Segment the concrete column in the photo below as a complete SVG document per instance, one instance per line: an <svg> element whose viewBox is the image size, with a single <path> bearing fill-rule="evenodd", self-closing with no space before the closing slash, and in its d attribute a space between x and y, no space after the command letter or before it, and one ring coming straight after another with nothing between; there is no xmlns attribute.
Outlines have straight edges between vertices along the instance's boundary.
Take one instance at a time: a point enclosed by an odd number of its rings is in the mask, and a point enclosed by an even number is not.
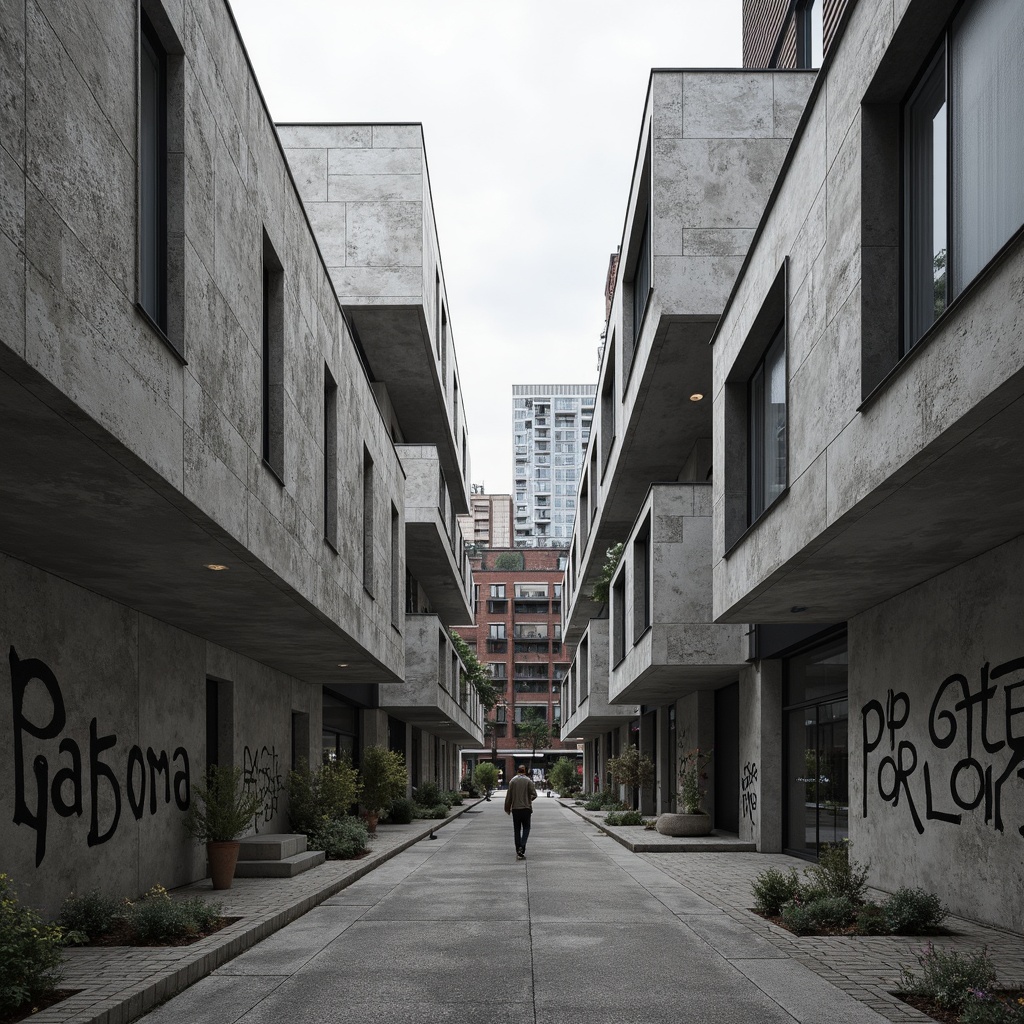
<svg viewBox="0 0 1024 1024"><path fill-rule="evenodd" d="M764 660L742 671L740 678L740 839L754 840L760 853L781 852L783 836L782 779L782 663L777 660Z"/></svg>
<svg viewBox="0 0 1024 1024"><path fill-rule="evenodd" d="M655 765L656 773L658 760L655 741L657 726L656 713L647 713L640 717L640 754L649 756ZM639 796L638 808L644 815L652 815L657 813L657 792L658 784L656 775L655 782L649 787L640 789Z"/></svg>
<svg viewBox="0 0 1024 1024"><path fill-rule="evenodd" d="M692 693L682 698L677 704L677 727L676 731L677 753L677 767L681 769L685 755L692 750L712 751L714 746L714 691L705 690ZM713 816L714 808L714 781L713 762L707 766L708 779L703 783L704 794L703 801L704 809ZM677 810L683 811L681 800L677 792Z"/></svg>

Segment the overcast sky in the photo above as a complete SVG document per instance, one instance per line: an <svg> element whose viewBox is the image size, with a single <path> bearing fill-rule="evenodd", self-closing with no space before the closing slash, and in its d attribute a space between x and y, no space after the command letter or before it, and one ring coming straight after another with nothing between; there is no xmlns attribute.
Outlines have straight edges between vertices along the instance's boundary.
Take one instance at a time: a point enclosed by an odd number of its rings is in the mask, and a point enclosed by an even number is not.
<svg viewBox="0 0 1024 1024"><path fill-rule="evenodd" d="M741 0L361 0L230 0L258 79L275 121L422 121L454 342L470 432L472 479L494 494L511 489L511 384L597 382L597 349L604 324L603 288L608 259L619 243L651 67L734 67L741 63Z"/></svg>

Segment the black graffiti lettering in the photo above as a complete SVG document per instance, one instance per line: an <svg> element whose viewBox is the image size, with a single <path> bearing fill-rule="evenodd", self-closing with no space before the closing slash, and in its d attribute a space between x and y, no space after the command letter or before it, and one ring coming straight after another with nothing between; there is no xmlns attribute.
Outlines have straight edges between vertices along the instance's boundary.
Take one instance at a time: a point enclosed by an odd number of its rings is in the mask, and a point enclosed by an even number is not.
<svg viewBox="0 0 1024 1024"><path fill-rule="evenodd" d="M978 695L973 699L980 704L981 714L981 738L984 749L990 754L1000 751L1006 744L1004 740L996 742L990 741L988 736L989 716L989 705L992 698L997 693L997 686L990 686L989 662L982 666L981 679L981 687Z"/></svg>
<svg viewBox="0 0 1024 1024"><path fill-rule="evenodd" d="M918 760L916 750L911 742L903 740L898 745L895 756L888 755L880 762L878 770L878 790L883 799L891 803L893 807L898 807L900 790L904 791L907 804L919 835L925 831L916 808L909 783L910 778L916 769ZM892 788L887 792L883 787L883 773L886 767L891 767L893 774ZM904 762L905 755L909 755L911 759L909 765Z"/></svg>
<svg viewBox="0 0 1024 1024"><path fill-rule="evenodd" d="M908 695L902 692L896 693L890 689L887 694L886 711L886 727L890 737L890 751L895 751L895 733L906 725L910 711L910 703ZM902 712L901 717L897 717L896 707L901 706Z"/></svg>
<svg viewBox="0 0 1024 1024"><path fill-rule="evenodd" d="M750 819L752 826L755 821L755 814L757 807L757 793L754 788L757 782L758 770L756 763L748 762L744 765L741 784L742 792L742 817Z"/></svg>
<svg viewBox="0 0 1024 1024"><path fill-rule="evenodd" d="M175 749L172 760L176 762L180 756L182 760L182 769L176 772L174 778L174 797L176 806L183 811L187 811L190 805L190 774L189 759L187 750L180 746Z"/></svg>
<svg viewBox="0 0 1024 1024"><path fill-rule="evenodd" d="M168 756L166 751L161 750L159 756L154 752L153 747L149 747L146 754L150 769L150 814L155 814L157 809L157 774L164 775L164 803L171 803L171 780Z"/></svg>
<svg viewBox="0 0 1024 1024"><path fill-rule="evenodd" d="M1003 785L1015 774L1024 780L1024 696L1024 680L1004 685L1005 734L1011 753L1004 770L995 781L993 787L995 816L994 827L1001 832L1005 830L1001 813ZM1024 670L1024 657L1004 663L991 671L991 679L999 678L1010 673ZM1024 827L1020 827L1020 834L1024 837ZM1018 724L1022 731L1019 735L1017 729Z"/></svg>
<svg viewBox="0 0 1024 1024"><path fill-rule="evenodd" d="M282 782L278 756L274 747L269 748L265 746L256 751L247 746L243 750L243 775L244 785L254 791L261 805L261 809L257 813L253 824L258 833L260 822L269 822L277 812Z"/></svg>
<svg viewBox="0 0 1024 1024"><path fill-rule="evenodd" d="M35 810L31 810L26 799L23 737L25 733L38 739L52 739L63 730L66 720L65 705L55 676L44 663L35 659L19 659L12 644L9 651L12 691L15 791L13 824L27 824L36 831L36 867L40 864L45 854L49 791L48 786L48 762L44 755L38 753L33 760L32 773L36 785ZM45 724L36 724L26 717L24 709L25 694L31 680L37 680L43 684L49 696L51 708L50 721Z"/></svg>
<svg viewBox="0 0 1024 1024"><path fill-rule="evenodd" d="M930 766L926 760L923 764L923 771L926 799L926 819L944 821L955 824L961 824L962 814L940 811L935 809L933 803L933 794L931 780Z"/></svg>
<svg viewBox="0 0 1024 1024"><path fill-rule="evenodd" d="M985 794L985 772L981 764L973 758L969 757L960 760L954 767L950 777L950 792L955 804L965 810L972 810L979 806ZM975 784L976 792L973 796L966 797L962 794L960 777L968 769L976 774Z"/></svg>
<svg viewBox="0 0 1024 1024"><path fill-rule="evenodd" d="M88 846L100 845L112 838L116 831L121 813L121 796L119 784L110 766L99 759L103 752L114 747L117 741L116 736L110 735L99 737L97 730L97 719L93 718L90 723L90 740L89 749L91 812L91 824L87 839ZM106 831L101 834L99 830L99 782L101 777L107 780L113 800L114 809L111 821Z"/></svg>
<svg viewBox="0 0 1024 1024"><path fill-rule="evenodd" d="M133 744L128 755L126 779L126 789L128 802L136 821L141 820L144 810L146 786L146 771L144 757L140 746ZM137 793L135 784L136 770L138 768L139 778L139 789Z"/></svg>
<svg viewBox="0 0 1024 1024"><path fill-rule="evenodd" d="M872 699L861 708L862 725L862 734L864 754L862 761L862 817L867 817L868 809L868 776L869 768L868 755L878 748L884 733L885 715L884 708L879 701ZM868 714L876 714L878 719L877 734L873 740L869 738Z"/></svg>
<svg viewBox="0 0 1024 1024"><path fill-rule="evenodd" d="M945 749L952 745L956 738L958 727L956 717L951 711L945 710L936 715L936 710L946 690L950 685L959 684L965 697L969 692L969 686L966 678L959 674L953 674L943 681L936 693L931 708L929 719L929 736L934 746L941 749ZM948 730L944 736L940 736L936 730L936 723L937 719L948 724Z"/></svg>
<svg viewBox="0 0 1024 1024"><path fill-rule="evenodd" d="M64 818L73 815L81 816L83 811L81 754L77 743L68 738L63 738L59 746L59 753L71 755L72 763L70 767L64 767L55 773L51 787L51 799L55 812ZM73 794L72 803L65 802L63 788L67 782L71 784Z"/></svg>

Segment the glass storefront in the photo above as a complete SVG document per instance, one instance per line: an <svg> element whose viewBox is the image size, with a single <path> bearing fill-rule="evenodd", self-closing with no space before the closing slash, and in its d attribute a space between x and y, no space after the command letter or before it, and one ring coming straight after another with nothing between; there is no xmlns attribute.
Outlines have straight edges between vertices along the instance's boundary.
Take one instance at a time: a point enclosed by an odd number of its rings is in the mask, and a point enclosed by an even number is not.
<svg viewBox="0 0 1024 1024"><path fill-rule="evenodd" d="M785 848L787 852L815 859L821 846L848 838L849 815L848 678L847 642L844 636L784 660L784 692Z"/></svg>

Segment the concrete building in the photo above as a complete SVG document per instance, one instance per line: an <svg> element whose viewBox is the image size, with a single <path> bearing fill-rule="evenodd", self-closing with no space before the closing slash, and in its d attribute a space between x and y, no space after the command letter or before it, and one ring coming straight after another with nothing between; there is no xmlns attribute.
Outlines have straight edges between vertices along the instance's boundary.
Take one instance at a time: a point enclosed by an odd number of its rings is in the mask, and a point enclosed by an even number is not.
<svg viewBox="0 0 1024 1024"><path fill-rule="evenodd" d="M508 494L486 494L482 485L472 485L470 514L458 517L466 544L473 548L512 548L512 496Z"/></svg>
<svg viewBox="0 0 1024 1024"><path fill-rule="evenodd" d="M411 317L427 322L420 337L405 333L407 320L365 278L343 292L332 272L334 236L305 207L226 5L120 1L47 9L7 5L3 10L0 127L0 636L8 653L11 705L0 726L0 761L7 776L0 829L5 864L23 897L52 913L70 889L134 893L202 878L206 859L181 828L194 784L211 762L239 765L263 802L254 830L287 831L285 777L294 762L386 740L405 748L414 772L449 781L461 744L482 742L482 717L474 694L464 693L442 635L446 623L467 618L470 582L454 515L467 508L465 420L451 373L455 357L436 355L436 311L443 288L423 169L419 169L423 288ZM419 126L363 126L354 133L368 162L380 148L421 155ZM399 229L370 204L353 215L349 251L367 259ZM412 386L386 372L395 363L406 367Z"/></svg>
<svg viewBox="0 0 1024 1024"><path fill-rule="evenodd" d="M488 729L490 745L465 751L470 764L483 760L495 760L508 780L519 762L531 762L534 768L543 772L561 756L576 756L576 744L561 740L561 689L572 653L562 640L561 608L562 586L566 552L556 548L485 549L473 556L475 599L475 626L457 630L473 649L501 692ZM552 736L534 750L531 745L524 748L520 726L531 715L538 716L552 728Z"/></svg>
<svg viewBox="0 0 1024 1024"><path fill-rule="evenodd" d="M514 547L567 547L575 515L576 492L593 417L596 388L592 385L513 385L513 404L515 523Z"/></svg>
<svg viewBox="0 0 1024 1024"><path fill-rule="evenodd" d="M690 748L715 748L714 784L708 798L719 828L739 831L739 690L747 655L745 626L715 624L712 609L712 371L709 341L781 167L815 76L807 72L659 70L651 75L610 310L593 426L582 476L566 578L565 640L577 649L563 693L564 735L584 740L586 785L608 785L607 761L631 743L650 755L658 770L655 788L640 795L646 813L676 810L680 760ZM611 579L608 602L593 600L592 591L611 548L622 544L622 556Z"/></svg>
<svg viewBox="0 0 1024 1024"><path fill-rule="evenodd" d="M1024 189L1021 135L1005 129L1024 115L1024 9L1008 0L859 2L829 8L821 71L653 72L630 198L594 425L566 578L565 640L578 646L563 692L565 733L585 739L587 781L629 742L648 752L658 765L658 784L641 798L648 811L673 810L679 755L692 747L715 748L706 804L716 826L768 852L784 850L813 860L822 844L849 838L879 889L919 886L937 893L958 915L1024 932L1024 889L1019 868L1024 831L1020 598L1024 365ZM589 597L609 546L623 544L605 606ZM747 25L750 38L785 38L780 25ZM760 15L802 5L747 4Z"/></svg>
<svg viewBox="0 0 1024 1024"><path fill-rule="evenodd" d="M957 914L1024 932L1024 802L1020 571L1024 564L1022 458L1024 371L1023 143L1017 126L1024 113L1024 7L1007 0L895 4L862 0L850 5L806 106L794 143L713 338L716 475L714 483L714 615L717 622L760 622L748 686L759 702L763 736L741 755L760 764L761 810L782 821L776 847L808 849L837 816L827 778L842 779L836 798L859 857L872 863L872 883L887 889L916 884L938 892ZM815 643L805 622L834 624Z"/></svg>

